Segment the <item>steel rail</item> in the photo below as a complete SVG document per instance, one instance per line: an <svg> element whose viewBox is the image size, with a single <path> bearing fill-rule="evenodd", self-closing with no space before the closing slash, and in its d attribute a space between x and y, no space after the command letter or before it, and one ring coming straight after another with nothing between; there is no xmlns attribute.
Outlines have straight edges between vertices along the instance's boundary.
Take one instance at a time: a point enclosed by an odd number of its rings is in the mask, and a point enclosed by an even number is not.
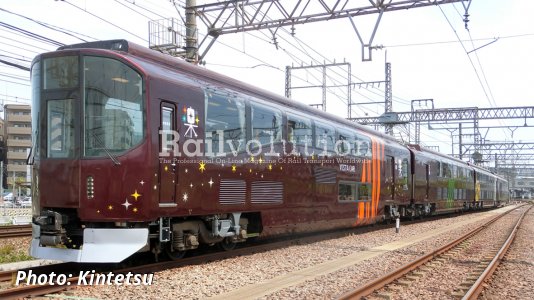
<svg viewBox="0 0 534 300"><path fill-rule="evenodd" d="M495 217L486 223L474 229L451 242L413 261L408 263L393 271L387 274L353 290L345 293L337 298L343 300L350 299L360 299L389 284L395 280L418 268L420 266L445 252L446 252L483 230L496 221L514 210L510 210Z"/></svg>
<svg viewBox="0 0 534 300"><path fill-rule="evenodd" d="M328 232L286 240L281 238L281 241L273 242L242 248L235 249L227 252L219 252L204 254L198 256L188 257L175 261L167 261L141 265L111 270L115 273L124 273L131 272L148 273L160 271L189 265L202 264L206 262L231 258L278 249L296 244L305 243L310 243L326 239L343 237L355 232L370 230L370 228L353 228L340 231ZM77 286L78 276L72 276L66 280L72 284L60 285L23 285L16 287L12 287L4 290L0 290L0 299L19 299L27 297L35 297L47 294L56 293ZM16 277L18 270L4 271L0 272L0 282L13 281ZM41 267L31 268L35 271ZM54 270L55 273L59 274L58 270Z"/></svg>
<svg viewBox="0 0 534 300"><path fill-rule="evenodd" d="M19 237L30 236L32 233L32 229L31 225L10 225L6 226L0 226L0 238Z"/></svg>
<svg viewBox="0 0 534 300"><path fill-rule="evenodd" d="M477 299L480 294L484 289L483 283L490 278L499 265L502 259L515 239L518 229L522 222L525 216L532 208L532 206L522 214L513 229L508 238L495 256L478 279L473 285L466 293L462 300L470 300Z"/></svg>
<svg viewBox="0 0 534 300"><path fill-rule="evenodd" d="M212 261L237 257L255 253L268 251L282 248L291 245L303 243L311 243L322 240L333 238L339 238L355 232L375 231L369 227L359 227L339 231L325 232L309 236L305 236L294 239L287 240L283 238L279 241L242 248L235 249L228 252L220 252L205 254L199 256L187 257L177 261L171 261L159 262L137 266L122 268L113 270L114 273L121 273L134 272L145 273L156 272L188 265L201 264L207 261ZM60 292L67 289L78 286L75 284L79 278L74 276L67 279L67 282L71 282L71 285L22 285L17 287L4 290L0 290L0 299L20 299L26 297L35 297L47 294ZM15 279L18 270L0 271L0 281L11 281ZM411 221L407 223L418 223L421 221ZM35 271L41 267L31 268ZM55 267L51 265L43 267ZM55 268L54 272L59 273ZM391 228L391 225L386 226Z"/></svg>

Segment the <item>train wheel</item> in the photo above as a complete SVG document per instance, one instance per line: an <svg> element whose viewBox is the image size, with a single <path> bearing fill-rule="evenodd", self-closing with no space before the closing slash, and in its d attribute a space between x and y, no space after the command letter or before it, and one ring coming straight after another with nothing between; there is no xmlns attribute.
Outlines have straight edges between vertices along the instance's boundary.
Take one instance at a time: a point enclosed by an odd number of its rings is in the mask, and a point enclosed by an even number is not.
<svg viewBox="0 0 534 300"><path fill-rule="evenodd" d="M231 239L227 237L226 236L219 244L220 248L226 251L230 251L235 249L237 244Z"/></svg>
<svg viewBox="0 0 534 300"><path fill-rule="evenodd" d="M172 260L181 260L185 255L186 251L173 251L169 248L171 247L166 247L166 249L165 251L168 257Z"/></svg>

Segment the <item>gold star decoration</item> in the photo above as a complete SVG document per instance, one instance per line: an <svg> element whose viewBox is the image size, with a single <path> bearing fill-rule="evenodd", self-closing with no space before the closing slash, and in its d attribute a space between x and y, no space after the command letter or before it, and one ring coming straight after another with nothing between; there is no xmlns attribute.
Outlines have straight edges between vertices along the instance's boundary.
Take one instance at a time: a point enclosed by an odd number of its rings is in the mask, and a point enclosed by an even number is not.
<svg viewBox="0 0 534 300"><path fill-rule="evenodd" d="M164 171L168 171L168 167L166 164L164 167Z"/></svg>
<svg viewBox="0 0 534 300"><path fill-rule="evenodd" d="M254 156L251 156L250 158L250 162L254 162L255 160Z"/></svg>
<svg viewBox="0 0 534 300"><path fill-rule="evenodd" d="M210 186L210 188L211 188L214 182L213 181L211 177L209 182L208 182Z"/></svg>
<svg viewBox="0 0 534 300"><path fill-rule="evenodd" d="M205 168L206 164L202 161L200 162L199 163L199 170L202 174L206 169Z"/></svg>
<svg viewBox="0 0 534 300"><path fill-rule="evenodd" d="M252 169L249 169L249 173L252 173Z"/></svg>
<svg viewBox="0 0 534 300"><path fill-rule="evenodd" d="M258 160L261 165L263 161L263 160L261 156L260 156L259 160Z"/></svg>
<svg viewBox="0 0 534 300"><path fill-rule="evenodd" d="M113 210L113 206L112 205L108 205L107 209L109 210Z"/></svg>
<svg viewBox="0 0 534 300"><path fill-rule="evenodd" d="M131 210L135 213L139 212L138 211L138 208L135 207Z"/></svg>
<svg viewBox="0 0 534 300"><path fill-rule="evenodd" d="M236 166L237 165L233 165L231 166L232 170L231 168L232 172L236 172L237 171Z"/></svg>
<svg viewBox="0 0 534 300"><path fill-rule="evenodd" d="M198 125L199 124L199 120L198 115L195 120L196 124Z"/></svg>
<svg viewBox="0 0 534 300"><path fill-rule="evenodd" d="M284 167L280 166L280 170L283 170L283 168Z"/></svg>
<svg viewBox="0 0 534 300"><path fill-rule="evenodd" d="M138 197L143 196L137 192L137 190L135 190L135 192L132 194L130 195L135 198L134 199L136 202L138 199Z"/></svg>
<svg viewBox="0 0 534 300"><path fill-rule="evenodd" d="M268 170L271 171L272 171L273 168L272 165L273 164L269 164L268 166Z"/></svg>

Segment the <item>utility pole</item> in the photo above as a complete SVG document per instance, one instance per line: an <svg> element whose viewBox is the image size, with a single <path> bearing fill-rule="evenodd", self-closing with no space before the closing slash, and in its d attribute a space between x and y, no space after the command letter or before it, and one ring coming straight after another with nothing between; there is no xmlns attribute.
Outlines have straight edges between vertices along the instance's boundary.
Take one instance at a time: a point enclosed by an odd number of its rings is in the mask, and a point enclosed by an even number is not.
<svg viewBox="0 0 534 300"><path fill-rule="evenodd" d="M391 113L393 111L392 106L392 98L391 67L391 63L387 62L385 64L385 82L386 86L385 91L385 114ZM386 124L385 127L385 133L392 136L393 134L393 124Z"/></svg>
<svg viewBox="0 0 534 300"><path fill-rule="evenodd" d="M12 185L12 192L14 200L14 204L15 203L17 198L15 198L16 191L15 184L15 176L16 172L14 170L13 174Z"/></svg>
<svg viewBox="0 0 534 300"><path fill-rule="evenodd" d="M186 44L185 48L186 52L186 61L196 64L198 63L198 46L197 31L196 14L194 9L192 8L196 6L196 0L186 0L186 7L185 11L186 17L186 38L185 36Z"/></svg>
<svg viewBox="0 0 534 300"><path fill-rule="evenodd" d="M4 192L3 187L3 171L4 173L3 164L3 160L0 160L0 197L2 197L2 201L4 201L3 196ZM4 215L6 215L5 208L5 203L4 206Z"/></svg>
<svg viewBox="0 0 534 300"><path fill-rule="evenodd" d="M382 102L378 101L353 103L349 102L349 112L351 105L361 105L376 104L380 104L384 103L384 116L388 116L393 112L392 103L392 82L391 63L385 61L385 76L384 80L380 81L374 81L354 83L352 85L361 87L362 86L374 86L376 83L379 87L383 82L385 85L384 101ZM385 133L393 136L393 123L384 122L380 124L385 127ZM349 120L353 116L349 115Z"/></svg>
<svg viewBox="0 0 534 300"><path fill-rule="evenodd" d="M459 159L462 160L463 160L462 145L462 123L459 123L459 128L458 126L459 130Z"/></svg>

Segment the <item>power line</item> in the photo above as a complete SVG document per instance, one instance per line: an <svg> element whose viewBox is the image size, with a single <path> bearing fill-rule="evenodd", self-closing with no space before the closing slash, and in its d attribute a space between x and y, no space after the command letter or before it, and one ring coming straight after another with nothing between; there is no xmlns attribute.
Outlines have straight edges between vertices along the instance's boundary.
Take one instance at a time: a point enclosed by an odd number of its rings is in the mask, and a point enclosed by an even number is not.
<svg viewBox="0 0 534 300"><path fill-rule="evenodd" d="M400 44L388 45L384 45L385 48L406 47L428 46L435 45L449 44L453 44L472 41L489 41L497 39L508 39L526 37L534 37L534 33L526 33L524 34L511 35L503 36L489 37L473 39L468 40L464 39L451 41L444 41L422 42L418 43Z"/></svg>
<svg viewBox="0 0 534 300"><path fill-rule="evenodd" d="M31 21L40 25L44 27L67 35L78 39L82 41L87 42L87 40L81 38L71 33L76 33L72 31L58 26L48 24L44 22L39 21L7 10L2 8L0 8L0 10L17 16ZM84 36L86 35L84 35L77 33L76 34ZM94 38L88 37L90 36L85 36L90 38L94 40Z"/></svg>
<svg viewBox="0 0 534 300"><path fill-rule="evenodd" d="M4 64L18 68L26 71L30 71L30 68L24 66L11 62L1 59L0 58L0 63L4 63Z"/></svg>
<svg viewBox="0 0 534 300"><path fill-rule="evenodd" d="M1 97L6 97L18 99L30 101L32 99L21 97L15 96L4 94L0 94Z"/></svg>
<svg viewBox="0 0 534 300"><path fill-rule="evenodd" d="M2 55L0 54L1 57L4 57L20 61L29 62L31 62L31 60L24 59L22 58L18 58L6 55ZM1 51L7 52L8 51L0 50ZM10 53L9 51L8 53Z"/></svg>
<svg viewBox="0 0 534 300"><path fill-rule="evenodd" d="M29 78L27 77L22 76L18 75L14 75L6 73L0 72L0 76L2 76L10 78L24 81L29 82Z"/></svg>
<svg viewBox="0 0 534 300"><path fill-rule="evenodd" d="M166 18L166 17L151 10L140 5L135 2L135 0L132 2L131 2L127 0L123 0L126 2L139 8L155 15L162 19ZM148 18L147 16L136 11L137 13L142 15ZM114 0L117 1L119 0ZM122 5L124 5L123 3ZM151 19L150 17L149 19Z"/></svg>
<svg viewBox="0 0 534 300"><path fill-rule="evenodd" d="M0 26L4 27L13 31L16 32L22 33L22 34L42 41L51 44L58 46L64 46L64 44L49 38L43 36L23 29L16 26L12 25L2 22L0 22Z"/></svg>
<svg viewBox="0 0 534 300"><path fill-rule="evenodd" d="M9 83L21 85L30 87L30 85L29 84L25 84L17 82L10 81L8 80L0 79L0 82L7 82ZM28 70L29 72L29 67ZM0 61L1 63L1 59Z"/></svg>
<svg viewBox="0 0 534 300"><path fill-rule="evenodd" d="M148 19L151 20L152 18L146 15L139 12L140 11L135 10L132 8L117 0L114 0L115 2L124 7L138 14L139 14ZM129 1L128 3L130 3Z"/></svg>
<svg viewBox="0 0 534 300"><path fill-rule="evenodd" d="M0 36L0 38L6 39L12 41L28 46L32 47L45 51L50 51L50 49L47 49L33 45L26 43L23 42L18 40L3 36ZM15 48L19 48L21 47L17 47Z"/></svg>
<svg viewBox="0 0 534 300"><path fill-rule="evenodd" d="M92 16L112 26L117 28L134 36L146 42L148 42L148 40L137 35L113 23L104 19L104 18L98 16L74 4L64 0L63 2L68 4Z"/></svg>

